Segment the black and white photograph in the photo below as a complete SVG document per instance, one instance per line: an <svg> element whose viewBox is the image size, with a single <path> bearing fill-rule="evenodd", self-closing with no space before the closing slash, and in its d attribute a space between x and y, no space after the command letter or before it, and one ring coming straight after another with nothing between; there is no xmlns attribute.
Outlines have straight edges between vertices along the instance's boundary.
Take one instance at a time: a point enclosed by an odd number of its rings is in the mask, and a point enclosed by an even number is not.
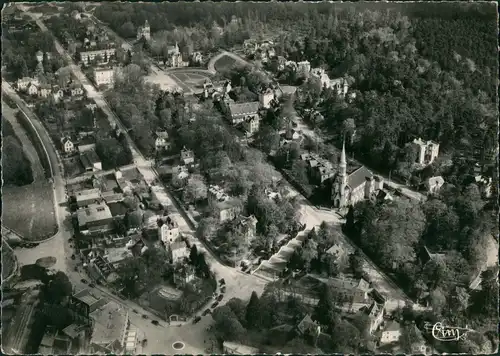
<svg viewBox="0 0 500 356"><path fill-rule="evenodd" d="M4 3L1 14L1 190L1 354L77 355L344 354L497 354L499 344L499 244L498 113L499 47L498 3L483 1L424 1L308 2L302 1L42 2Z"/></svg>

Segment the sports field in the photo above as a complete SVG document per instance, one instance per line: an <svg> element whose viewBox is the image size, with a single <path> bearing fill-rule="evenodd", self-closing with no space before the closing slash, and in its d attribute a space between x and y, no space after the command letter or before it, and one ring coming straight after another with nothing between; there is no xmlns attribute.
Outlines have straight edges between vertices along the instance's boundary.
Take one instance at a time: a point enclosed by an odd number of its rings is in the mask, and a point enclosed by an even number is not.
<svg viewBox="0 0 500 356"><path fill-rule="evenodd" d="M4 186L2 199L3 211L2 222L5 226L14 230L22 235L25 239L35 241L44 239L50 237L57 232L57 227L56 218L54 210L52 184L46 181L36 182L29 185L19 187L17 186Z"/></svg>
<svg viewBox="0 0 500 356"><path fill-rule="evenodd" d="M207 79L211 80L213 76L209 73L207 71L194 69L179 69L170 71L169 70L169 75L176 80L182 88L185 93L201 92L203 88L203 84Z"/></svg>
<svg viewBox="0 0 500 356"><path fill-rule="evenodd" d="M214 65L216 71L220 72L231 68L236 62L237 61L233 58L227 55L224 55L224 56L217 60Z"/></svg>

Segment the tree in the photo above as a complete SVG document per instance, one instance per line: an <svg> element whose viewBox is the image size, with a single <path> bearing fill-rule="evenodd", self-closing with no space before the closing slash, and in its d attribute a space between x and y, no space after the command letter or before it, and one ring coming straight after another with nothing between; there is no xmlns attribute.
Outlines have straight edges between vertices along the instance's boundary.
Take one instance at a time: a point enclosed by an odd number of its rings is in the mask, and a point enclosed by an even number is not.
<svg viewBox="0 0 500 356"><path fill-rule="evenodd" d="M98 155L101 159L103 164L103 169L110 169L129 164L132 160L132 155L130 150L127 145L120 143L117 139L113 138L106 138L97 140L96 147L96 151Z"/></svg>
<svg viewBox="0 0 500 356"><path fill-rule="evenodd" d="M249 302L246 308L246 314L245 318L247 327L251 329L260 329L262 326L262 319L260 302L256 292L253 291L250 298Z"/></svg>
<svg viewBox="0 0 500 356"><path fill-rule="evenodd" d="M339 267L337 266L337 262L336 257L331 254L324 254L323 257L323 265L326 272L329 277L336 277L339 273Z"/></svg>
<svg viewBox="0 0 500 356"><path fill-rule="evenodd" d="M353 254L349 254L349 262L350 268L353 273L356 277L357 278L361 277L363 274L363 270L364 260L362 255L361 254L360 250L356 249Z"/></svg>
<svg viewBox="0 0 500 356"><path fill-rule="evenodd" d="M194 203L200 200L207 199L207 187L202 176L197 174L194 174L189 177L185 188L183 197L185 202L190 203Z"/></svg>
<svg viewBox="0 0 500 356"><path fill-rule="evenodd" d="M246 307L247 307L246 303L242 300L238 298L232 298L225 304L229 306L240 322L241 323L245 323L246 319Z"/></svg>
<svg viewBox="0 0 500 356"><path fill-rule="evenodd" d="M49 303L55 304L59 304L65 297L70 296L73 292L73 287L68 277L64 272L59 271L55 273L55 274L49 282L45 287L46 299Z"/></svg>
<svg viewBox="0 0 500 356"><path fill-rule="evenodd" d="M320 295L318 304L315 308L315 318L320 324L330 326L335 319L337 315L335 306L333 302L334 298L333 293L330 286L325 284L322 288L322 291Z"/></svg>
<svg viewBox="0 0 500 356"><path fill-rule="evenodd" d="M2 151L3 155L2 164L2 170L4 182L6 184L14 184L20 186L32 183L33 181L33 175L30 162L26 158L22 149L17 140L12 136L4 137Z"/></svg>
<svg viewBox="0 0 500 356"><path fill-rule="evenodd" d="M239 321L228 305L224 305L215 309L212 314L212 316L215 322L214 326L215 332L217 337L223 340L232 341L236 340L240 341L244 338L245 334L245 329Z"/></svg>
<svg viewBox="0 0 500 356"><path fill-rule="evenodd" d="M197 266L198 262L198 252L196 244L194 244L191 246L189 258L192 265Z"/></svg>
<svg viewBox="0 0 500 356"><path fill-rule="evenodd" d="M278 132L270 126L264 123L260 128L256 135L255 140L255 145L261 150L267 154L271 153L273 151L278 150L279 146L280 137Z"/></svg>
<svg viewBox="0 0 500 356"><path fill-rule="evenodd" d="M346 215L346 221L345 226L347 230L347 231L352 232L354 228L355 221L354 220L354 207L351 205L348 210L347 214Z"/></svg>

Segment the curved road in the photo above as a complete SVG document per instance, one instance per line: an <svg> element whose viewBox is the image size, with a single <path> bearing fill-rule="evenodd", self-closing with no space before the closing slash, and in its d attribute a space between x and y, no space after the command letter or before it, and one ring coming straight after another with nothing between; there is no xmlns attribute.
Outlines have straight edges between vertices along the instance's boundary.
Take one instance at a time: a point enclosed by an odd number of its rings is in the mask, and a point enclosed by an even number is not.
<svg viewBox="0 0 500 356"><path fill-rule="evenodd" d="M124 134L130 147L135 165L142 175L147 183L154 186L154 182L159 181L159 176L157 172L154 168L151 161L147 160L138 149L120 120L111 109L101 93L97 91L78 66L74 64L72 59L57 40L54 45L59 54L71 64L70 67L74 75L82 84L87 93L88 98L93 99L96 103L104 112L107 116L109 121L117 126ZM256 276L241 273L233 268L221 264L198 240L199 249L206 252L207 259L218 278L224 278L226 281L226 294L225 301L235 296L246 300L254 290L259 294L261 294L267 282ZM194 226L186 216L184 209L180 206L169 191L165 189L170 199L181 214L184 221L182 222L184 234L194 236ZM48 31L47 27L37 17L26 11L43 31Z"/></svg>

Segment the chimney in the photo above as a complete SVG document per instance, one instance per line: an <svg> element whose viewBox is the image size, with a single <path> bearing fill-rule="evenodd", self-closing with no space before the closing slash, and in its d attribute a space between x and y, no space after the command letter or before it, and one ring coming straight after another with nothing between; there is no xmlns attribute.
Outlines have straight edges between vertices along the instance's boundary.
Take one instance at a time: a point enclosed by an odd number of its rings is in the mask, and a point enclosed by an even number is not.
<svg viewBox="0 0 500 356"><path fill-rule="evenodd" d="M379 176L375 176L374 179L375 180L374 185L374 191L381 190L383 189L384 182L383 177Z"/></svg>
<svg viewBox="0 0 500 356"><path fill-rule="evenodd" d="M373 178L371 177L366 177L365 189L365 193L364 194L366 199L370 198L370 196L373 190L372 191L373 183Z"/></svg>

